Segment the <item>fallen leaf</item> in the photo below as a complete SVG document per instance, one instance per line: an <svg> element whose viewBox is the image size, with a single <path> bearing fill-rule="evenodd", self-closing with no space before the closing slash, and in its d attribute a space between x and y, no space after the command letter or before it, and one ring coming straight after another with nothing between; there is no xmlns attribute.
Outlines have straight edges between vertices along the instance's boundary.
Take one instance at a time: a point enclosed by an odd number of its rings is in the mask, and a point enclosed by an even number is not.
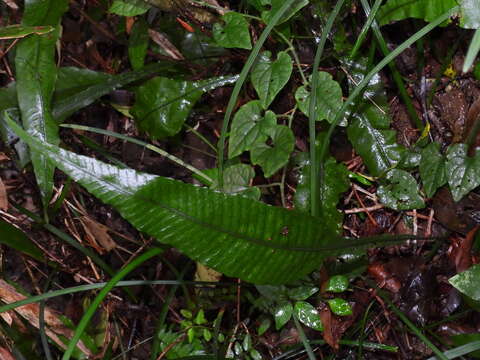
<svg viewBox="0 0 480 360"><path fill-rule="evenodd" d="M472 266L472 256L471 252L472 246L474 242L475 236L480 226L476 226L476 227L469 231L464 239L460 243L458 247L453 251L454 261L457 272L458 273L462 272L466 270Z"/></svg>
<svg viewBox="0 0 480 360"><path fill-rule="evenodd" d="M80 218L83 227L87 236L87 239L92 247L96 249L100 254L111 251L113 249L117 246L115 242L108 233L109 229L108 227L102 224L95 221L87 216L84 216Z"/></svg>
<svg viewBox="0 0 480 360"><path fill-rule="evenodd" d="M170 41L165 35L161 33L151 29L149 29L148 32L151 39L157 44L171 57L176 60L184 60L183 56L180 52Z"/></svg>
<svg viewBox="0 0 480 360"><path fill-rule="evenodd" d="M5 185L4 184L1 178L0 179L0 209L5 211L8 210L9 203L8 200L8 196Z"/></svg>
<svg viewBox="0 0 480 360"><path fill-rule="evenodd" d="M63 349L67 348L65 344L61 339L63 337L70 339L73 335L73 330L67 328L59 318L60 314L46 306L44 309L44 319L46 326L45 330L48 337ZM39 327L39 320L40 306L36 302L15 308L15 312L29 322L33 326L38 329ZM27 297L17 292L15 288L2 279L0 279L0 300L5 303L8 304L26 299ZM77 344L78 349L88 357L92 356L91 351L80 340Z"/></svg>
<svg viewBox="0 0 480 360"><path fill-rule="evenodd" d="M195 281L203 281L214 282L218 282L222 276L222 273L221 273L202 264L197 262L196 270L195 275Z"/></svg>

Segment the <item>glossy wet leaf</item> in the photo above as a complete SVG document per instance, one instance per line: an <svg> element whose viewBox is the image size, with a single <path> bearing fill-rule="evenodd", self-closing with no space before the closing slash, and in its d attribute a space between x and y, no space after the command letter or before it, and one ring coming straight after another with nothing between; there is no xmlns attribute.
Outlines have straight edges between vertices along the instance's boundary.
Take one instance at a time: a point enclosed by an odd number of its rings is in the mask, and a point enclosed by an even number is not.
<svg viewBox="0 0 480 360"><path fill-rule="evenodd" d="M428 22L432 21L453 7L457 6L457 2L453 0L389 0L379 9L376 17L381 25L389 23L393 21L403 20L409 18L415 18L422 19Z"/></svg>
<svg viewBox="0 0 480 360"><path fill-rule="evenodd" d="M230 136L229 140L228 157L232 158L241 154L242 152L250 150L255 144L264 143L268 137L268 129L275 127L277 122L275 114L269 110L263 116L263 109L259 100L254 100L243 105L236 113L232 121Z"/></svg>
<svg viewBox="0 0 480 360"><path fill-rule="evenodd" d="M32 35L19 41L16 47L15 59L17 96L23 125L29 134L41 140L55 144L59 144L58 128L51 112L51 105L57 74L57 69L55 59L55 47L60 34L60 27L45 35ZM51 0L44 1L34 0L26 3L22 24L29 26L45 25L57 26L63 13L67 7L68 1L64 0L57 1ZM54 166L47 159L37 152L31 152L31 159L36 179L42 198L43 206L47 206L52 194L53 184Z"/></svg>
<svg viewBox="0 0 480 360"><path fill-rule="evenodd" d="M264 22L268 24L271 20L275 14L280 8L284 2L283 0L263 0L261 2L263 6L269 6L269 10L262 11L261 16ZM294 2L276 24L279 25L287 21L299 11L308 4L309 0L299 0Z"/></svg>
<svg viewBox="0 0 480 360"><path fill-rule="evenodd" d="M251 186L251 183L255 175L255 172L251 165L245 164L241 164L235 164L230 166L225 169L224 174L223 186L222 191L229 194L233 194L245 196L252 199L259 200L260 198L260 188ZM209 184L211 189L219 189L218 176L218 169L214 168L204 172L213 179L213 183Z"/></svg>
<svg viewBox="0 0 480 360"><path fill-rule="evenodd" d="M109 165L95 159L75 154L50 144L40 142L30 137L12 121L7 121L9 126L32 148L48 157L50 161L102 201L112 206L127 220L139 230L157 238L160 242L174 246L194 260L232 277L238 277L251 282L276 284L293 282L319 267L324 258L338 252L327 245L333 234L325 233L322 222L306 214L271 206L239 196L232 196L170 179ZM333 246L337 249L343 245L339 238Z"/></svg>
<svg viewBox="0 0 480 360"><path fill-rule="evenodd" d="M294 309L295 315L301 323L308 327L318 331L323 331L323 325L320 319L318 310L309 303L304 301L296 301Z"/></svg>
<svg viewBox="0 0 480 360"><path fill-rule="evenodd" d="M250 50L252 47L250 37L248 21L241 14L231 11L222 16L221 20L223 24L219 23L215 23L213 27L213 37L216 43L221 46L227 48L240 48Z"/></svg>
<svg viewBox="0 0 480 360"><path fill-rule="evenodd" d="M273 315L274 315L276 330L279 330L290 320L293 313L293 306L291 302L284 302L275 307Z"/></svg>
<svg viewBox="0 0 480 360"><path fill-rule="evenodd" d="M396 143L396 132L392 130L375 129L367 118L363 117L355 117L351 122L347 129L347 135L355 150L362 158L369 171L372 176L380 176L385 173L400 162L405 152L404 147Z"/></svg>
<svg viewBox="0 0 480 360"><path fill-rule="evenodd" d="M447 180L445 170L445 159L440 153L440 144L436 143L431 143L421 150L421 160L419 168L420 177L422 180L423 186L425 193L428 198L432 197L439 188L446 184Z"/></svg>
<svg viewBox="0 0 480 360"><path fill-rule="evenodd" d="M305 286L300 286L289 289L288 290L288 298L294 300L300 301L308 299L310 297L319 291L319 288L312 285L303 285Z"/></svg>
<svg viewBox="0 0 480 360"><path fill-rule="evenodd" d="M347 290L349 285L349 281L347 277L343 275L336 275L331 277L330 277L325 288L325 291L330 292L336 293L340 293L345 291Z"/></svg>
<svg viewBox="0 0 480 360"><path fill-rule="evenodd" d="M62 122L67 118L77 111L91 104L103 96L117 89L139 80L160 72L167 73L173 73L176 69L170 65L161 63L147 65L138 70L115 75L106 74L83 69L68 68L60 69L59 74L59 81L57 81L57 91L55 94L55 101L53 109L53 115L57 122ZM61 78L62 84L59 83Z"/></svg>
<svg viewBox="0 0 480 360"><path fill-rule="evenodd" d="M477 264L465 271L456 275L449 279L450 284L454 286L458 290L464 294L477 301L480 301L480 264Z"/></svg>
<svg viewBox="0 0 480 360"><path fill-rule="evenodd" d="M392 169L387 174L386 179L386 183L380 186L377 191L377 195L383 204L397 211L423 208L425 204L418 191L418 185L414 177L407 171L396 169Z"/></svg>
<svg viewBox="0 0 480 360"><path fill-rule="evenodd" d="M331 310L335 315L342 316L348 316L353 314L352 308L350 304L345 300L341 298L336 298L328 300L328 304Z"/></svg>
<svg viewBox="0 0 480 360"><path fill-rule="evenodd" d="M469 29L476 29L480 28L480 0L459 0L461 18L460 19L460 23L462 27Z"/></svg>
<svg viewBox="0 0 480 360"><path fill-rule="evenodd" d="M322 195L321 212L325 227L329 228L333 233L340 234L342 230L343 214L336 209L342 193L348 190L350 184L348 172L345 165L336 162L333 158L329 157L325 163L325 181L320 191ZM310 210L310 167L308 159L300 171L299 177L294 199L295 208L302 211L307 212Z"/></svg>
<svg viewBox="0 0 480 360"><path fill-rule="evenodd" d="M153 138L163 138L175 135L181 130L184 123L195 104L200 98L204 92L232 83L237 77L220 77L212 79L195 82L177 79L172 79L164 77L154 77L138 87L135 91L135 103L131 111L135 118L137 124L140 129L146 132Z"/></svg>
<svg viewBox="0 0 480 360"><path fill-rule="evenodd" d="M291 75L293 66L291 57L285 52L280 52L275 61L271 61L271 54L268 50L259 55L256 63L251 72L251 80L264 109L267 109L280 91L287 83Z"/></svg>
<svg viewBox="0 0 480 360"><path fill-rule="evenodd" d="M113 13L118 15L131 17L143 14L149 10L151 6L145 1L141 0L114 0L112 4L109 9L109 12Z"/></svg>
<svg viewBox="0 0 480 360"><path fill-rule="evenodd" d="M364 94L353 109L353 116L365 119L376 129L389 129L391 120L389 114L388 116L389 109L386 95L382 80L379 74L375 74L370 81L364 90ZM367 67L368 59L366 58L361 58L355 61L348 59L341 61L348 70L348 82L350 93L363 80L368 71Z"/></svg>
<svg viewBox="0 0 480 360"><path fill-rule="evenodd" d="M318 85L316 93L316 107L315 111L317 115L316 121L327 120L330 124L334 121L336 113L340 110L343 102L342 97L342 91L340 85L332 77L329 73L320 71ZM300 110L307 116L309 112L310 92L306 86L300 86L295 93L295 98Z"/></svg>
<svg viewBox="0 0 480 360"><path fill-rule="evenodd" d="M454 144L449 147L446 154L447 160L445 166L447 179L454 201L459 201L461 198L480 185L480 150L477 150L473 157L467 156L467 145L463 144Z"/></svg>
<svg viewBox="0 0 480 360"><path fill-rule="evenodd" d="M284 166L286 165L294 148L295 142L295 138L293 132L289 127L282 125L276 125L276 126L268 129L267 133L272 143L257 143L253 145L250 152L251 160L254 165L259 165L262 167L264 174L267 178L271 176Z"/></svg>
<svg viewBox="0 0 480 360"><path fill-rule="evenodd" d="M128 47L128 54L130 63L133 69L136 70L141 68L144 66L144 62L147 52L149 41L148 24L143 18L139 18L135 23L132 28L129 38Z"/></svg>
<svg viewBox="0 0 480 360"><path fill-rule="evenodd" d="M39 249L22 231L0 218L0 243L10 247L26 254L30 256L39 261L44 261L43 253Z"/></svg>
<svg viewBox="0 0 480 360"><path fill-rule="evenodd" d="M11 39L16 39L25 37L32 34L40 35L44 35L54 31L55 28L51 26L35 26L13 25L4 27L0 27L0 40Z"/></svg>

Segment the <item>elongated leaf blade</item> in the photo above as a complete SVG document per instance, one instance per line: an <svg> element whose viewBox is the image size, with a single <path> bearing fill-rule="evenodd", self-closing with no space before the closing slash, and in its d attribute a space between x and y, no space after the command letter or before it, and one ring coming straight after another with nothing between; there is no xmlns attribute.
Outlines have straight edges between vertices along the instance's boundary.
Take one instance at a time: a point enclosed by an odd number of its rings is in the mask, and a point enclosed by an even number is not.
<svg viewBox="0 0 480 360"><path fill-rule="evenodd" d="M325 257L333 255L334 251L327 250L331 234L325 234L321 221L308 215L271 206L239 196L232 196L170 179L138 172L131 169L124 169L64 150L48 143L42 143L30 137L11 120L7 124L32 148L44 154L50 161L101 200L117 209L121 215L139 229L165 243L176 247L192 258L227 275L241 278L251 282L276 284L292 282L317 268Z"/></svg>
<svg viewBox="0 0 480 360"><path fill-rule="evenodd" d="M21 40L17 46L15 59L16 71L16 83L18 102L24 127L30 135L37 137L43 141L55 144L59 144L58 127L51 115L50 104L53 94L56 77L56 66L54 58L55 46L59 34L58 30L44 36L34 35ZM37 182L41 192L44 205L48 204L53 188L53 182L54 166L40 154L32 151L31 158Z"/></svg>

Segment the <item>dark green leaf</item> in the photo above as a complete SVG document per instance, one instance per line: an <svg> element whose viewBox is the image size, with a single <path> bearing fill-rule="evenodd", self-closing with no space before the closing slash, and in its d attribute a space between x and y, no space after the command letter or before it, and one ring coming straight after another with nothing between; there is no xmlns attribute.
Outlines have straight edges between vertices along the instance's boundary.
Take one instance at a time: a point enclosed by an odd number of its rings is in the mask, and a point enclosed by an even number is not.
<svg viewBox="0 0 480 360"><path fill-rule="evenodd" d="M232 277L237 277L256 283L288 283L304 276L320 265L324 257L336 253L326 246L333 235L324 232L322 222L306 214L270 206L239 196L231 196L170 179L147 174L106 164L92 158L81 156L46 143L42 143L30 137L11 120L7 124L32 148L48 157L53 163L101 200L117 209L121 215L141 231L157 238L162 242L177 247L191 258ZM337 241L336 248L343 246Z"/></svg>
<svg viewBox="0 0 480 360"><path fill-rule="evenodd" d="M225 169L224 174L223 188L222 191L229 194L235 194L244 196L256 200L260 200L260 188L249 186L255 175L254 169L249 164L234 164ZM219 189L218 178L218 169L215 168L214 171L205 171L205 173L213 179L213 184L209 184L211 189Z"/></svg>
<svg viewBox="0 0 480 360"><path fill-rule="evenodd" d="M387 183L386 185L382 185L378 188L377 193L381 202L385 205L397 211L402 210L417 209L422 208L426 205L418 192L418 185L414 177L409 173L403 170L393 169L387 173L386 179Z"/></svg>
<svg viewBox="0 0 480 360"><path fill-rule="evenodd" d="M293 313L293 307L291 303L289 302L283 302L276 307L273 314L275 320L276 330L279 330L290 320Z"/></svg>
<svg viewBox="0 0 480 360"><path fill-rule="evenodd" d="M328 304L331 310L335 315L342 316L348 316L353 314L352 308L349 303L345 300L341 298L336 298L328 300Z"/></svg>
<svg viewBox="0 0 480 360"><path fill-rule="evenodd" d="M289 289L288 290L288 298L293 300L302 301L307 299L314 294L320 290L316 287L312 285L303 285L305 286L300 286Z"/></svg>
<svg viewBox="0 0 480 360"><path fill-rule="evenodd" d="M323 325L320 318L318 310L313 307L310 303L303 301L297 301L294 308L295 314L299 321L308 327L318 331L323 331Z"/></svg>
<svg viewBox="0 0 480 360"><path fill-rule="evenodd" d="M425 193L428 198L432 197L435 193L437 189L446 184L447 180L445 172L445 158L439 153L440 144L436 143L431 143L421 150L421 160L419 168L420 176L422 180Z"/></svg>
<svg viewBox="0 0 480 360"><path fill-rule="evenodd" d="M261 166L264 172L265 177L269 177L286 165L289 159L290 155L294 148L295 142L295 138L293 132L289 127L282 125L276 125L275 127L267 129L267 133L271 140L271 145L266 143L258 143L253 145L250 152L251 154L251 160L253 164Z"/></svg>
<svg viewBox="0 0 480 360"><path fill-rule="evenodd" d="M113 78L113 76L109 74L76 67L62 67L58 69L58 73L53 101L54 103L54 109L57 102L61 102L68 97L77 97L80 93L93 86L102 84Z"/></svg>
<svg viewBox="0 0 480 360"><path fill-rule="evenodd" d="M152 78L136 89L136 100L131 112L135 117L138 125L140 129L147 132L154 138L162 138L175 135L180 131L192 108L204 92L229 84L235 81L238 77L220 77L212 79L195 82L158 77Z"/></svg>
<svg viewBox="0 0 480 360"><path fill-rule="evenodd" d="M334 121L336 113L340 110L343 102L342 97L342 91L340 85L332 77L328 72L319 72L319 77L318 86L316 92L316 107L315 112L318 116L316 121L327 120L330 124ZM308 116L310 99L310 92L306 86L300 86L295 93L295 98L300 110L306 115Z"/></svg>
<svg viewBox="0 0 480 360"><path fill-rule="evenodd" d="M354 117L361 117L367 119L375 129L388 129L390 126L390 118L388 114L389 110L386 94L383 86L383 82L379 74L376 74L369 82L364 91L364 95L361 99L361 102L354 107ZM348 78L348 82L350 93L363 80L368 71L366 66L368 62L368 58L360 58L359 60L353 61L349 59L342 61L345 67L347 67L349 76Z"/></svg>
<svg viewBox="0 0 480 360"><path fill-rule="evenodd" d="M463 144L454 144L449 147L446 154L447 160L445 166L447 180L451 190L454 201L459 201L464 196L477 187L480 183L480 150L477 150L475 156L471 157L467 155L467 145Z"/></svg>
<svg viewBox="0 0 480 360"><path fill-rule="evenodd" d="M374 128L366 118L361 117L355 117L347 129L348 137L357 153L361 156L371 175L376 176L380 176L398 164L401 160L405 152L404 148L396 143L396 132L392 130L381 130Z"/></svg>
<svg viewBox="0 0 480 360"><path fill-rule="evenodd" d="M52 26L56 27L59 23L63 14L68 9L68 0L30 0L25 2L25 7L22 20L22 25L35 26Z"/></svg>
<svg viewBox="0 0 480 360"><path fill-rule="evenodd" d="M228 153L229 159L239 155L243 152L251 149L254 145L264 143L268 137L268 129L276 127L277 121L274 113L268 110L263 117L262 115L263 111L260 101L254 100L243 105L236 113L232 121Z"/></svg>
<svg viewBox="0 0 480 360"><path fill-rule="evenodd" d="M480 301L480 264L477 264L465 271L456 275L449 279L450 284L454 286L458 290L464 294L477 301Z"/></svg>
<svg viewBox="0 0 480 360"><path fill-rule="evenodd" d="M62 122L71 115L77 111L91 104L100 98L116 89L133 82L160 72L170 72L175 71L175 67L170 64L157 63L148 65L139 70L134 71L112 76L105 74L97 73L86 70L79 70L76 72L78 77L78 90L82 89L79 93L70 88L76 81L69 77L69 90L64 98L59 96L54 105L53 115L57 122ZM74 69L66 71L69 76L75 76ZM87 85L91 80L91 85ZM104 80L100 79L104 76ZM70 90L73 93L70 95Z"/></svg>
<svg viewBox="0 0 480 360"><path fill-rule="evenodd" d="M268 50L259 55L256 64L252 70L251 79L253 85L264 109L267 109L276 96L289 80L293 69L292 61L289 55L285 52L280 52L274 62L271 61L271 54Z"/></svg>
<svg viewBox="0 0 480 360"><path fill-rule="evenodd" d="M336 275L329 278L325 291L337 293L339 293L343 292L347 290L349 285L349 281L347 277L343 275Z"/></svg>
<svg viewBox="0 0 480 360"><path fill-rule="evenodd" d="M453 7L457 6L457 2L454 0L390 0L378 10L377 19L379 19L380 24L383 25L393 21L403 20L409 18L416 18L423 19L428 22L432 21Z"/></svg>
<svg viewBox="0 0 480 360"><path fill-rule="evenodd" d="M15 107L15 108L6 109L5 112L2 110L0 110L0 131L3 142L11 147L13 147L18 157L18 167L23 168L31 161L28 147L26 143L20 140L16 134L7 126L6 122L6 113L14 121L18 124L21 124L21 120L19 108Z"/></svg>
<svg viewBox="0 0 480 360"><path fill-rule="evenodd" d="M7 222L0 218L0 243L10 247L26 254L32 257L37 260L42 261L44 260L43 254L37 247L23 232Z"/></svg>
<svg viewBox="0 0 480 360"><path fill-rule="evenodd" d="M16 84L13 82L6 87L0 88L0 111L11 108L14 108L18 106L18 102L16 92Z"/></svg>
<svg viewBox="0 0 480 360"><path fill-rule="evenodd" d="M114 0L110 8L109 7L109 12L122 16L126 16L130 17L139 15L143 14L149 10L151 6L145 1L141 0Z"/></svg>
<svg viewBox="0 0 480 360"><path fill-rule="evenodd" d="M252 48L249 31L249 25L246 19L241 14L231 11L222 16L223 25L215 22L213 29L213 37L217 44L226 48L241 48L250 50Z"/></svg>
<svg viewBox="0 0 480 360"><path fill-rule="evenodd" d="M258 336L261 336L270 328L271 324L271 320L268 318L264 318L261 322L258 328L258 330L257 332Z"/></svg>
<svg viewBox="0 0 480 360"><path fill-rule="evenodd" d="M268 24L276 13L284 3L283 0L267 0L261 1L263 5L271 5L270 9L261 13L261 16L264 22ZM309 0L299 0L294 2L277 23L278 25L287 21L301 9L308 4Z"/></svg>
<svg viewBox="0 0 480 360"><path fill-rule="evenodd" d="M326 160L324 169L325 173L325 181L321 190L323 200L321 206L321 213L324 218L324 226L328 228L336 234L340 234L342 230L343 214L337 210L337 205L341 194L348 190L350 184L348 171L344 165L337 162L331 157ZM302 211L307 212L310 210L310 167L308 159L301 169L299 179L294 198L295 208Z"/></svg>
<svg viewBox="0 0 480 360"><path fill-rule="evenodd" d="M33 35L18 42L16 49L15 63L16 69L16 85L18 101L23 125L30 135L38 138L43 141L59 144L58 127L51 114L51 102L54 90L57 73L54 55L56 42L59 36L59 29L45 36ZM31 152L31 158L37 182L41 193L44 206L48 205L53 189L53 182L54 166L47 159L37 152Z"/></svg>
<svg viewBox="0 0 480 360"><path fill-rule="evenodd" d="M143 18L139 18L135 23L131 31L129 39L128 47L128 51L129 59L133 69L136 70L141 68L144 66L144 62L147 52L149 40L148 28L148 24Z"/></svg>

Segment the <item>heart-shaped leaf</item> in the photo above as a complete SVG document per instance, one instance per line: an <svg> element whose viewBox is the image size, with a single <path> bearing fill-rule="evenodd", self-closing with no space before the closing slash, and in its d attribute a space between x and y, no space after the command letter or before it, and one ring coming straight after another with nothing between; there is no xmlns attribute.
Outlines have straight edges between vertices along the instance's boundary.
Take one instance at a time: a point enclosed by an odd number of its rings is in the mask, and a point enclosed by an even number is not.
<svg viewBox="0 0 480 360"><path fill-rule="evenodd" d="M253 164L262 166L266 178L271 176L288 162L290 155L294 148L295 138L292 131L289 127L282 125L276 125L275 127L268 129L268 134L270 137L272 142L271 144L263 143L254 144L251 150L251 160Z"/></svg>
<svg viewBox="0 0 480 360"><path fill-rule="evenodd" d="M249 31L249 25L246 19L241 14L231 11L222 16L223 25L216 23L213 28L213 37L217 44L226 48L241 48L249 50L252 48Z"/></svg>
<svg viewBox="0 0 480 360"><path fill-rule="evenodd" d="M447 161L445 166L447 179L454 201L459 201L461 198L480 185L480 150L477 151L474 157L467 156L467 145L463 144L454 144L449 147L446 154Z"/></svg>
<svg viewBox="0 0 480 360"><path fill-rule="evenodd" d="M382 203L391 208L397 211L422 208L426 205L418 192L418 185L413 176L409 173L403 170L393 169L387 173L386 179L388 183L386 185L382 185L378 188L377 193Z"/></svg>
<svg viewBox="0 0 480 360"><path fill-rule="evenodd" d="M292 72L293 67L291 57L285 52L280 52L274 62L271 61L271 53L266 51L259 55L256 64L252 70L251 79L253 85L264 109L268 108L276 96L289 80Z"/></svg>
<svg viewBox="0 0 480 360"><path fill-rule="evenodd" d="M446 184L447 180L445 170L445 158L439 153L440 144L436 143L431 143L421 150L421 160L419 168L419 172L423 183L425 193L427 197L432 197L435 193L437 189Z"/></svg>
<svg viewBox="0 0 480 360"><path fill-rule="evenodd" d="M135 90L136 98L135 103L132 109L132 113L135 117L139 128L147 132L154 138L162 138L175 135L180 131L192 108L205 91L211 90L235 81L236 77L220 77L196 82L162 77L155 77L146 82Z"/></svg>
<svg viewBox="0 0 480 360"><path fill-rule="evenodd" d="M340 85L335 81L329 73L325 72L319 72L318 84L316 92L316 107L315 112L317 115L316 121L327 120L330 124L334 121L336 114L340 109L343 103L342 96L342 91ZM300 110L306 115L308 116L309 112L310 96L310 92L306 86L300 86L295 93L295 98Z"/></svg>
<svg viewBox="0 0 480 360"><path fill-rule="evenodd" d="M267 130L276 126L276 117L274 113L268 110L263 117L263 110L260 101L254 100L243 105L236 113L232 122L230 135L228 157L232 158L241 154L242 152L250 150L254 145L263 143L267 140L268 136Z"/></svg>

